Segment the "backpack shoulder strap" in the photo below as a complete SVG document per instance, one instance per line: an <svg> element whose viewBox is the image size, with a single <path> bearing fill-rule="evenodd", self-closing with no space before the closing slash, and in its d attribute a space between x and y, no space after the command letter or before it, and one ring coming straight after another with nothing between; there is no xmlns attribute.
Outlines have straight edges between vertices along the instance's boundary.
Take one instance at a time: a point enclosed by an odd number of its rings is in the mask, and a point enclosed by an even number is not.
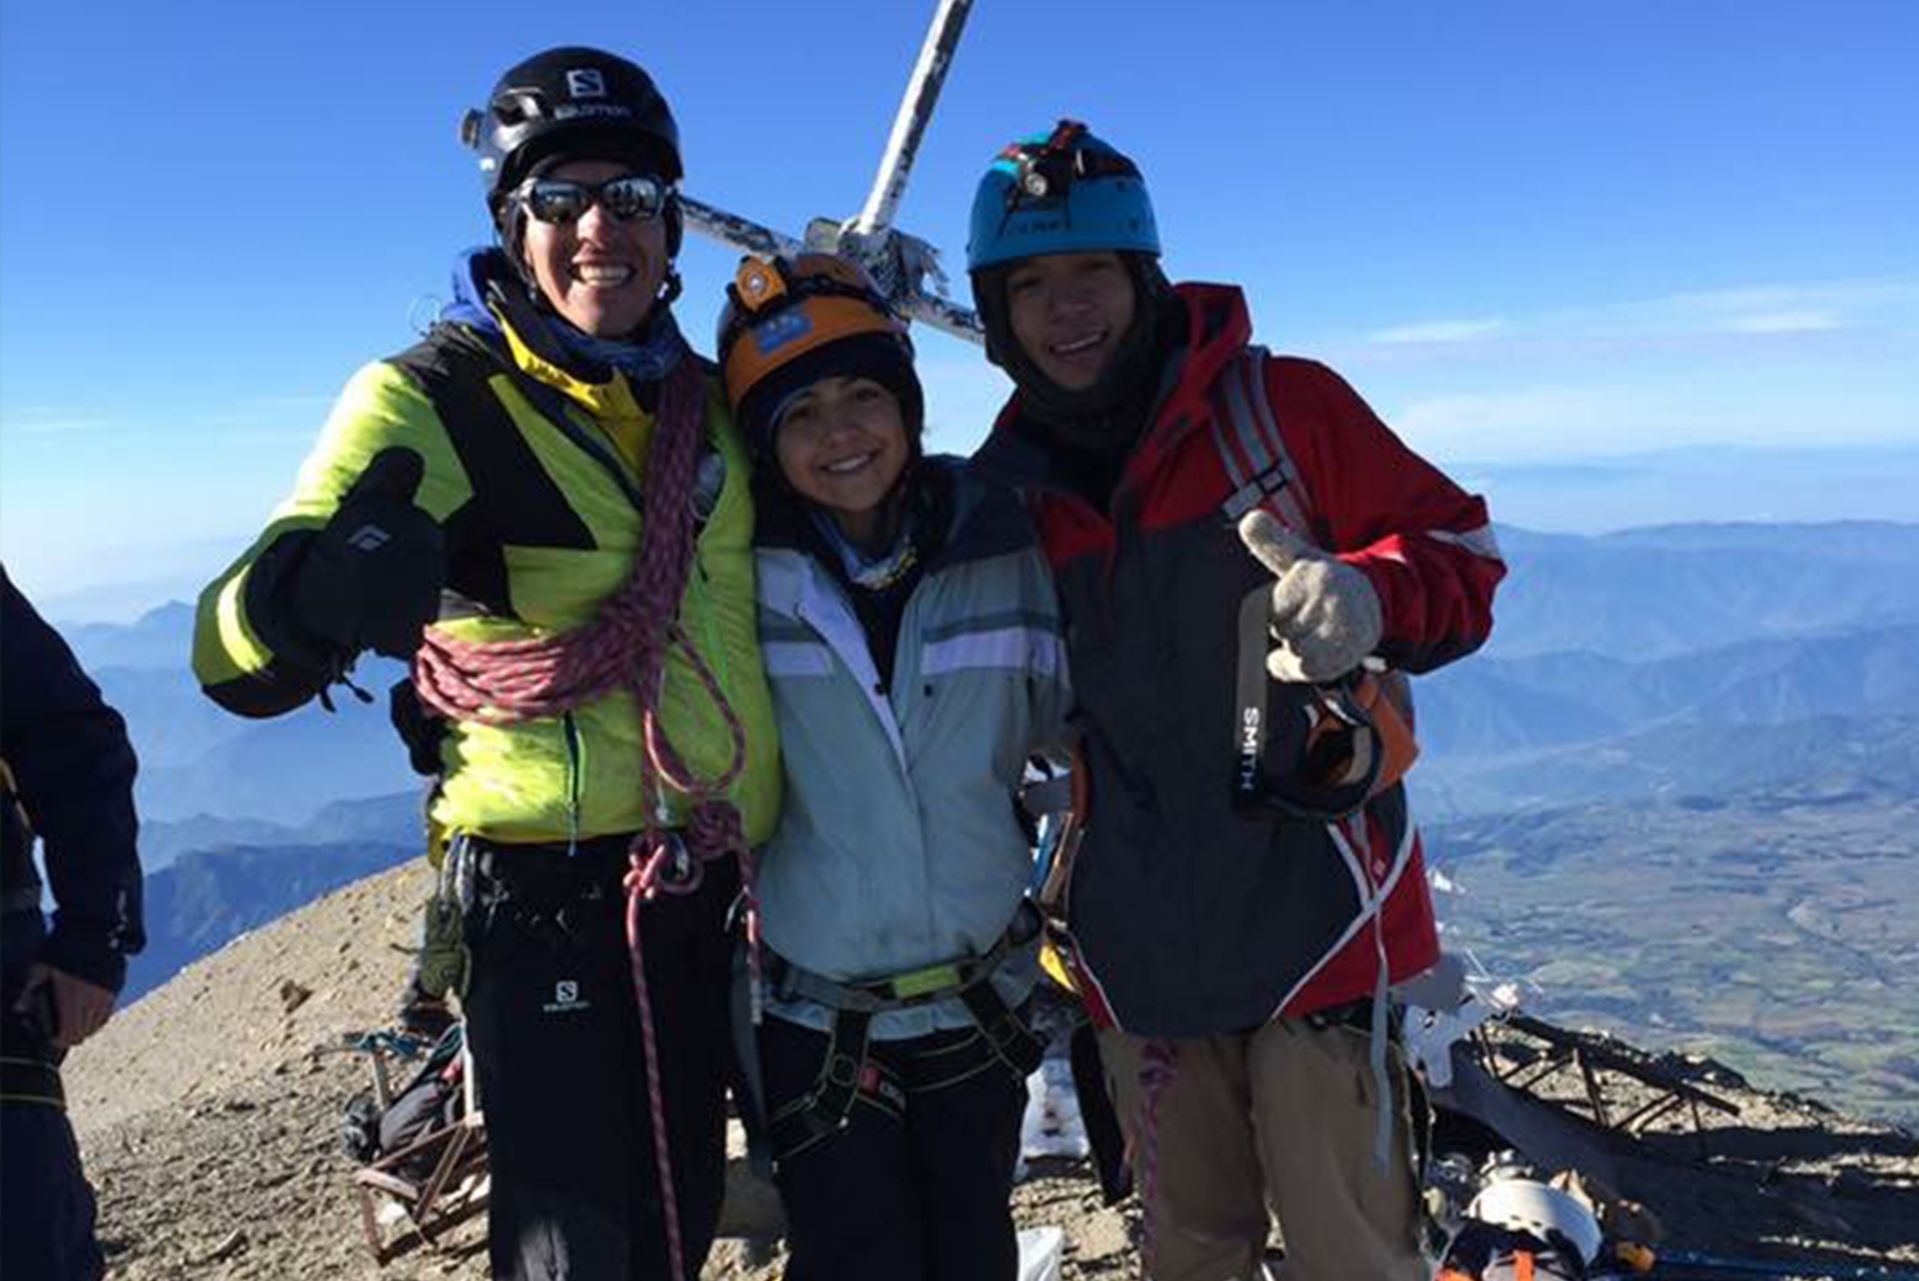
<svg viewBox="0 0 1919 1281"><path fill-rule="evenodd" d="M1221 514L1233 525L1256 507L1264 508L1286 527L1315 544L1321 543L1317 510L1281 435L1267 389L1266 366L1270 353L1263 347L1249 345L1222 370L1209 394L1213 403L1212 429L1215 446L1227 475L1235 487L1221 505ZM1383 762L1373 790L1374 796L1399 781L1418 754L1412 694L1408 678L1401 671L1368 672L1361 684L1361 699L1385 740Z"/></svg>
<svg viewBox="0 0 1919 1281"><path fill-rule="evenodd" d="M1264 347L1250 345L1222 369L1209 393L1214 405L1211 426L1216 449L1234 489L1221 506L1221 511L1233 524L1256 507L1263 507L1294 532L1313 539L1316 525L1314 507L1279 430L1266 385L1266 363L1270 355Z"/></svg>

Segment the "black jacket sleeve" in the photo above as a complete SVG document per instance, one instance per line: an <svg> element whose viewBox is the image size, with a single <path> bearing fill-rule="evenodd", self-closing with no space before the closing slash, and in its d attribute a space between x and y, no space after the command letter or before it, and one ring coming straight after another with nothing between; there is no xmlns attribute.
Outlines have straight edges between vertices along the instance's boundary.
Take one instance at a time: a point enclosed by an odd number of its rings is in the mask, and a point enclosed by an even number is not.
<svg viewBox="0 0 1919 1281"><path fill-rule="evenodd" d="M127 957L143 948L142 877L137 854L137 822L132 791L137 765L121 716L107 705L66 644L0 570L0 749L13 775L18 798L41 841L56 912L41 960L88 982L117 991L124 984Z"/></svg>

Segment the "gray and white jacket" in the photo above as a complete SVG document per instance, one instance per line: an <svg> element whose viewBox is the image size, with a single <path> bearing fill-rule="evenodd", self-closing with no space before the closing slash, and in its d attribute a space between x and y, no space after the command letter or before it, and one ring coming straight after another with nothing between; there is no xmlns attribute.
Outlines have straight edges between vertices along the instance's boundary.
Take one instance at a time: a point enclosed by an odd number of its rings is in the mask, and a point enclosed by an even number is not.
<svg viewBox="0 0 1919 1281"><path fill-rule="evenodd" d="M1071 697L1055 589L1028 515L1009 490L986 487L958 460L928 459L920 483L950 484L949 525L903 608L890 686L882 683L860 623L838 577L800 540L765 534L756 553L760 641L776 710L786 781L782 818L760 857L757 886L764 943L781 957L840 982L879 979L988 951L1008 928L1031 878L1032 856L1013 803L1029 755L1059 744ZM899 1039L972 1024L957 998L882 1015L871 1026L875 1039ZM1036 946L1029 944L1002 963L992 980L1009 1005L1025 1000L1037 978ZM768 999L771 1014L818 1029L831 1023L825 1006Z"/></svg>

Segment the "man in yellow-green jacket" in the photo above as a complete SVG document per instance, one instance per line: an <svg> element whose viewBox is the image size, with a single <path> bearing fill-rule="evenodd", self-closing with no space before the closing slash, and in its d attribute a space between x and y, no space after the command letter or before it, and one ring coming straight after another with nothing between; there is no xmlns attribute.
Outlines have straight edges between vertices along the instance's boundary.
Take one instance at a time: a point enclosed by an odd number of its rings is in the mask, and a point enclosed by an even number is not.
<svg viewBox="0 0 1919 1281"><path fill-rule="evenodd" d="M779 769L768 694L755 642L748 465L714 372L682 340L670 310L681 229L678 132L664 99L638 66L598 50L563 47L509 69L464 131L479 160L500 245L463 256L452 302L423 343L361 370L347 386L289 497L255 545L202 593L195 643L195 671L213 699L241 715L274 716L324 693L366 649L413 661L422 699L445 723L432 819L454 836L450 857L470 960L461 1001L489 1130L493 1275L526 1279L696 1277L713 1235L722 1191L729 953L724 920L739 883L734 853L766 838L778 807Z"/></svg>

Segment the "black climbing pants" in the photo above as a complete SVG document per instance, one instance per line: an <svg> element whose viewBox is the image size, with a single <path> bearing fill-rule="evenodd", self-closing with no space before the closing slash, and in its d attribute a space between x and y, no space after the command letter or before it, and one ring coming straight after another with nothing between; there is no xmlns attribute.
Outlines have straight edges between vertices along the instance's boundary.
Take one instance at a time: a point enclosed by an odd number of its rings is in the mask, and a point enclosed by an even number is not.
<svg viewBox="0 0 1919 1281"><path fill-rule="evenodd" d="M474 842L474 891L464 930L473 961L463 1005L488 1137L491 1176L489 1241L493 1277L508 1281L695 1281L712 1242L724 1193L724 1095L732 1060L727 1019L731 951L725 920L739 883L732 864L709 864L701 888L686 896L665 895L641 908L642 945L655 1022L658 1065L685 1263L685 1277L672 1279L649 1104L649 1077L624 928L625 840L611 838L584 843L570 856L564 846L505 846Z"/></svg>
<svg viewBox="0 0 1919 1281"><path fill-rule="evenodd" d="M787 1215L790 1258L784 1281L1014 1281L1019 1260L1009 1198L1026 1100L1025 1083L996 1060L956 1083L915 1090L908 1083L943 1076L936 1066L947 1061L980 1058L979 1031L971 1028L898 1041L868 1043L869 1086L883 1078L889 1085L862 1090L842 1130L779 1162L775 1175ZM824 1065L828 1036L770 1016L759 1031L769 1113L810 1092Z"/></svg>

